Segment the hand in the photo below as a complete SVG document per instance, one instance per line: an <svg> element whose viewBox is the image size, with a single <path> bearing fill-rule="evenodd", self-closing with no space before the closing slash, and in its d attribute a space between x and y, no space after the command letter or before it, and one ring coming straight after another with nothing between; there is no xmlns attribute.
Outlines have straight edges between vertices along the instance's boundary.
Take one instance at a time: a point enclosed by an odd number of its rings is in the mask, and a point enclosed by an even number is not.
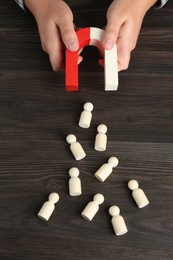
<svg viewBox="0 0 173 260"><path fill-rule="evenodd" d="M118 60L118 71L124 70L128 68L131 54L131 51L135 48L142 23L144 17L149 8L154 5L158 1L154 0L114 0L108 9L107 14L107 23L104 36L103 43L103 48L108 50L112 48L115 43L117 44Z"/></svg>
<svg viewBox="0 0 173 260"><path fill-rule="evenodd" d="M77 37L75 31L73 21L73 15L70 8L64 1L60 0L25 0L25 4L30 11L32 12L35 17L37 23L41 41L42 47L45 52L48 53L53 70L56 71L64 67L64 59L65 47L69 49L70 51L74 51L78 50L79 46ZM78 62L80 62L82 58L79 56Z"/></svg>

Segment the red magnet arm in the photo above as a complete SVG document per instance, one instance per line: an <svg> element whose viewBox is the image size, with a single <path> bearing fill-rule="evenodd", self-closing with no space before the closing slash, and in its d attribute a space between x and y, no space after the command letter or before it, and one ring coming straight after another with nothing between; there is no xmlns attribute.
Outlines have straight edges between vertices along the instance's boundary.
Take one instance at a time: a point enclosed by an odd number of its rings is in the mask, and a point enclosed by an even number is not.
<svg viewBox="0 0 173 260"><path fill-rule="evenodd" d="M90 28L88 27L89 28L80 29L80 30L76 32L78 38L79 44L79 48L77 51L73 52L72 52L67 49L66 50L66 91L78 91L78 53L80 49L90 44Z"/></svg>

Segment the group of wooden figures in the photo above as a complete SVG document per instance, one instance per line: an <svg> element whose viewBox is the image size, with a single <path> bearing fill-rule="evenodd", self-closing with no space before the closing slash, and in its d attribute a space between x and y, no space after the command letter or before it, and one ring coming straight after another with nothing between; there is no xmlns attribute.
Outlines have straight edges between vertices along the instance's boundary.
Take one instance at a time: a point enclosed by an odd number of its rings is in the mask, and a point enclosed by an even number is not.
<svg viewBox="0 0 173 260"><path fill-rule="evenodd" d="M115 234L118 236L122 235L128 232L124 219L120 214L120 210L118 206L113 205L109 209L109 213L112 217L112 223ZM99 210L99 206L104 202L104 196L98 192L94 197L93 200L88 203L80 215L86 220L91 221ZM79 177L79 169L73 166L69 171L69 177L70 175L69 184L69 196L80 196L82 193L81 181ZM139 183L135 180L130 180L128 183L128 188L132 191L132 195L136 203L139 208L143 208L149 204L149 202L143 190L139 188ZM116 157L113 156L109 158L108 162L103 164L94 174L97 179L101 182L103 182L109 177L113 170L113 168L117 166L119 162ZM59 195L54 192L49 195L48 201L45 202L37 215L42 219L48 221L54 210L55 206L59 199ZM66 140L70 145L70 149L73 155L76 160L80 160L84 158L86 154L80 143L77 140L75 135L71 134L67 136ZM98 151L105 151L107 146L107 137L106 135L107 129L106 125L102 124L97 127L98 132L95 139L95 144L94 148ZM89 102L84 104L84 109L81 114L79 121L79 126L83 128L89 128L91 122L92 116L93 104Z"/></svg>

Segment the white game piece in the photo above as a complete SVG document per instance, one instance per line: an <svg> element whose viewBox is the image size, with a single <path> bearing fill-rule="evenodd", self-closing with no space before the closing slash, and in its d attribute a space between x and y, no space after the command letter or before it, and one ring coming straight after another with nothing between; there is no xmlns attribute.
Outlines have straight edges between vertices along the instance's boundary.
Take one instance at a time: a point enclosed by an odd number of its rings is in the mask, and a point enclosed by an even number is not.
<svg viewBox="0 0 173 260"><path fill-rule="evenodd" d="M86 154L81 145L79 142L77 142L76 136L72 134L69 134L66 139L66 140L70 145L70 149L72 153L76 160L79 160L83 159L86 155Z"/></svg>
<svg viewBox="0 0 173 260"><path fill-rule="evenodd" d="M89 128L91 123L92 115L91 111L92 111L94 107L92 103L91 102L87 102L86 104L85 102L83 109L84 107L84 112L83 110L80 116L79 122L79 126L82 128Z"/></svg>
<svg viewBox="0 0 173 260"><path fill-rule="evenodd" d="M123 235L128 232L125 222L122 216L120 214L119 216L120 212L120 211L119 207L115 206L111 206L109 209L109 213L112 217L112 220L111 220L115 234L118 236Z"/></svg>
<svg viewBox="0 0 173 260"><path fill-rule="evenodd" d="M78 168L74 167L70 169L69 172L70 177L71 177L69 181L69 192L70 196L78 196L82 194L81 186L81 182L78 176L79 176L79 172Z"/></svg>
<svg viewBox="0 0 173 260"><path fill-rule="evenodd" d="M107 130L107 126L103 124L100 124L97 128L98 134L96 135L95 142L95 150L100 151L104 151L106 150L107 142L107 136L106 134Z"/></svg>
<svg viewBox="0 0 173 260"><path fill-rule="evenodd" d="M137 181L135 180L130 180L128 183L128 187L131 191L132 189L132 195L135 201L139 208L142 208L148 205L149 203L149 202L145 194L142 189L139 188L139 185Z"/></svg>
<svg viewBox="0 0 173 260"><path fill-rule="evenodd" d="M38 217L42 219L43 220L48 221L53 212L55 208L55 205L53 205L59 201L59 195L56 193L51 193L48 198L48 201L45 202L42 207L38 213Z"/></svg>
<svg viewBox="0 0 173 260"><path fill-rule="evenodd" d="M91 221L98 211L99 209L99 205L103 203L104 201L104 196L101 194L99 193L95 195L93 199L93 201L89 202L85 208L82 212L81 214L83 218L84 218L89 221Z"/></svg>
<svg viewBox="0 0 173 260"><path fill-rule="evenodd" d="M104 182L112 172L114 167L116 167L117 166L119 162L117 158L115 157L111 157L110 159L109 157L108 163L103 164L97 171L95 174L95 176L99 181Z"/></svg>

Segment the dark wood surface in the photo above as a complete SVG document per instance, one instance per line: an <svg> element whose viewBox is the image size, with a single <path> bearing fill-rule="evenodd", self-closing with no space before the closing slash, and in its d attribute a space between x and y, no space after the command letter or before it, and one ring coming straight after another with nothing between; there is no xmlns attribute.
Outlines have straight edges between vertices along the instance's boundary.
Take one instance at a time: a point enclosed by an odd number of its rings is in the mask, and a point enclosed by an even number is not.
<svg viewBox="0 0 173 260"><path fill-rule="evenodd" d="M47 55L42 52L35 22L31 14L24 12L11 0L1 0L0 9L0 256L1 260L19 259L30 260L111 260L115 259L130 260L153 260L157 259L164 260L173 259L173 0L169 2L162 10L151 10L145 18L137 47L133 53L130 66L128 70L119 74L119 88L117 92L104 92L103 69L97 65L98 54L96 48L92 47L84 49L84 62L80 65L79 72L80 87L78 93L66 93L64 82L64 72L55 73L51 69ZM99 9L97 3L93 4L89 1L68 1L74 12L76 26L97 26L101 28L105 25L105 13L110 1L99 1ZM118 205L125 220L129 231L125 236L115 237L111 224L111 218L108 213L108 209L113 204ZM81 211L92 198L94 194L99 192L105 195L105 201L92 222L88 222L80 216ZM142 209L137 208L127 187L127 182L131 179L137 179L150 201L150 205ZM48 222L44 222L37 217L37 213L51 192L59 192L60 199L52 216ZM101 183L94 178L94 172L111 156L118 156L120 163L105 183ZM79 167L83 193L81 197L69 197L68 192L68 170L74 166ZM74 160L65 139L68 133L74 133L85 149L88 156L83 160L78 162ZM97 125L104 122L108 127L108 141L107 150L101 153L96 152L93 148ZM86 130L78 127L78 121L83 105L87 100L94 103L92 126Z"/></svg>

